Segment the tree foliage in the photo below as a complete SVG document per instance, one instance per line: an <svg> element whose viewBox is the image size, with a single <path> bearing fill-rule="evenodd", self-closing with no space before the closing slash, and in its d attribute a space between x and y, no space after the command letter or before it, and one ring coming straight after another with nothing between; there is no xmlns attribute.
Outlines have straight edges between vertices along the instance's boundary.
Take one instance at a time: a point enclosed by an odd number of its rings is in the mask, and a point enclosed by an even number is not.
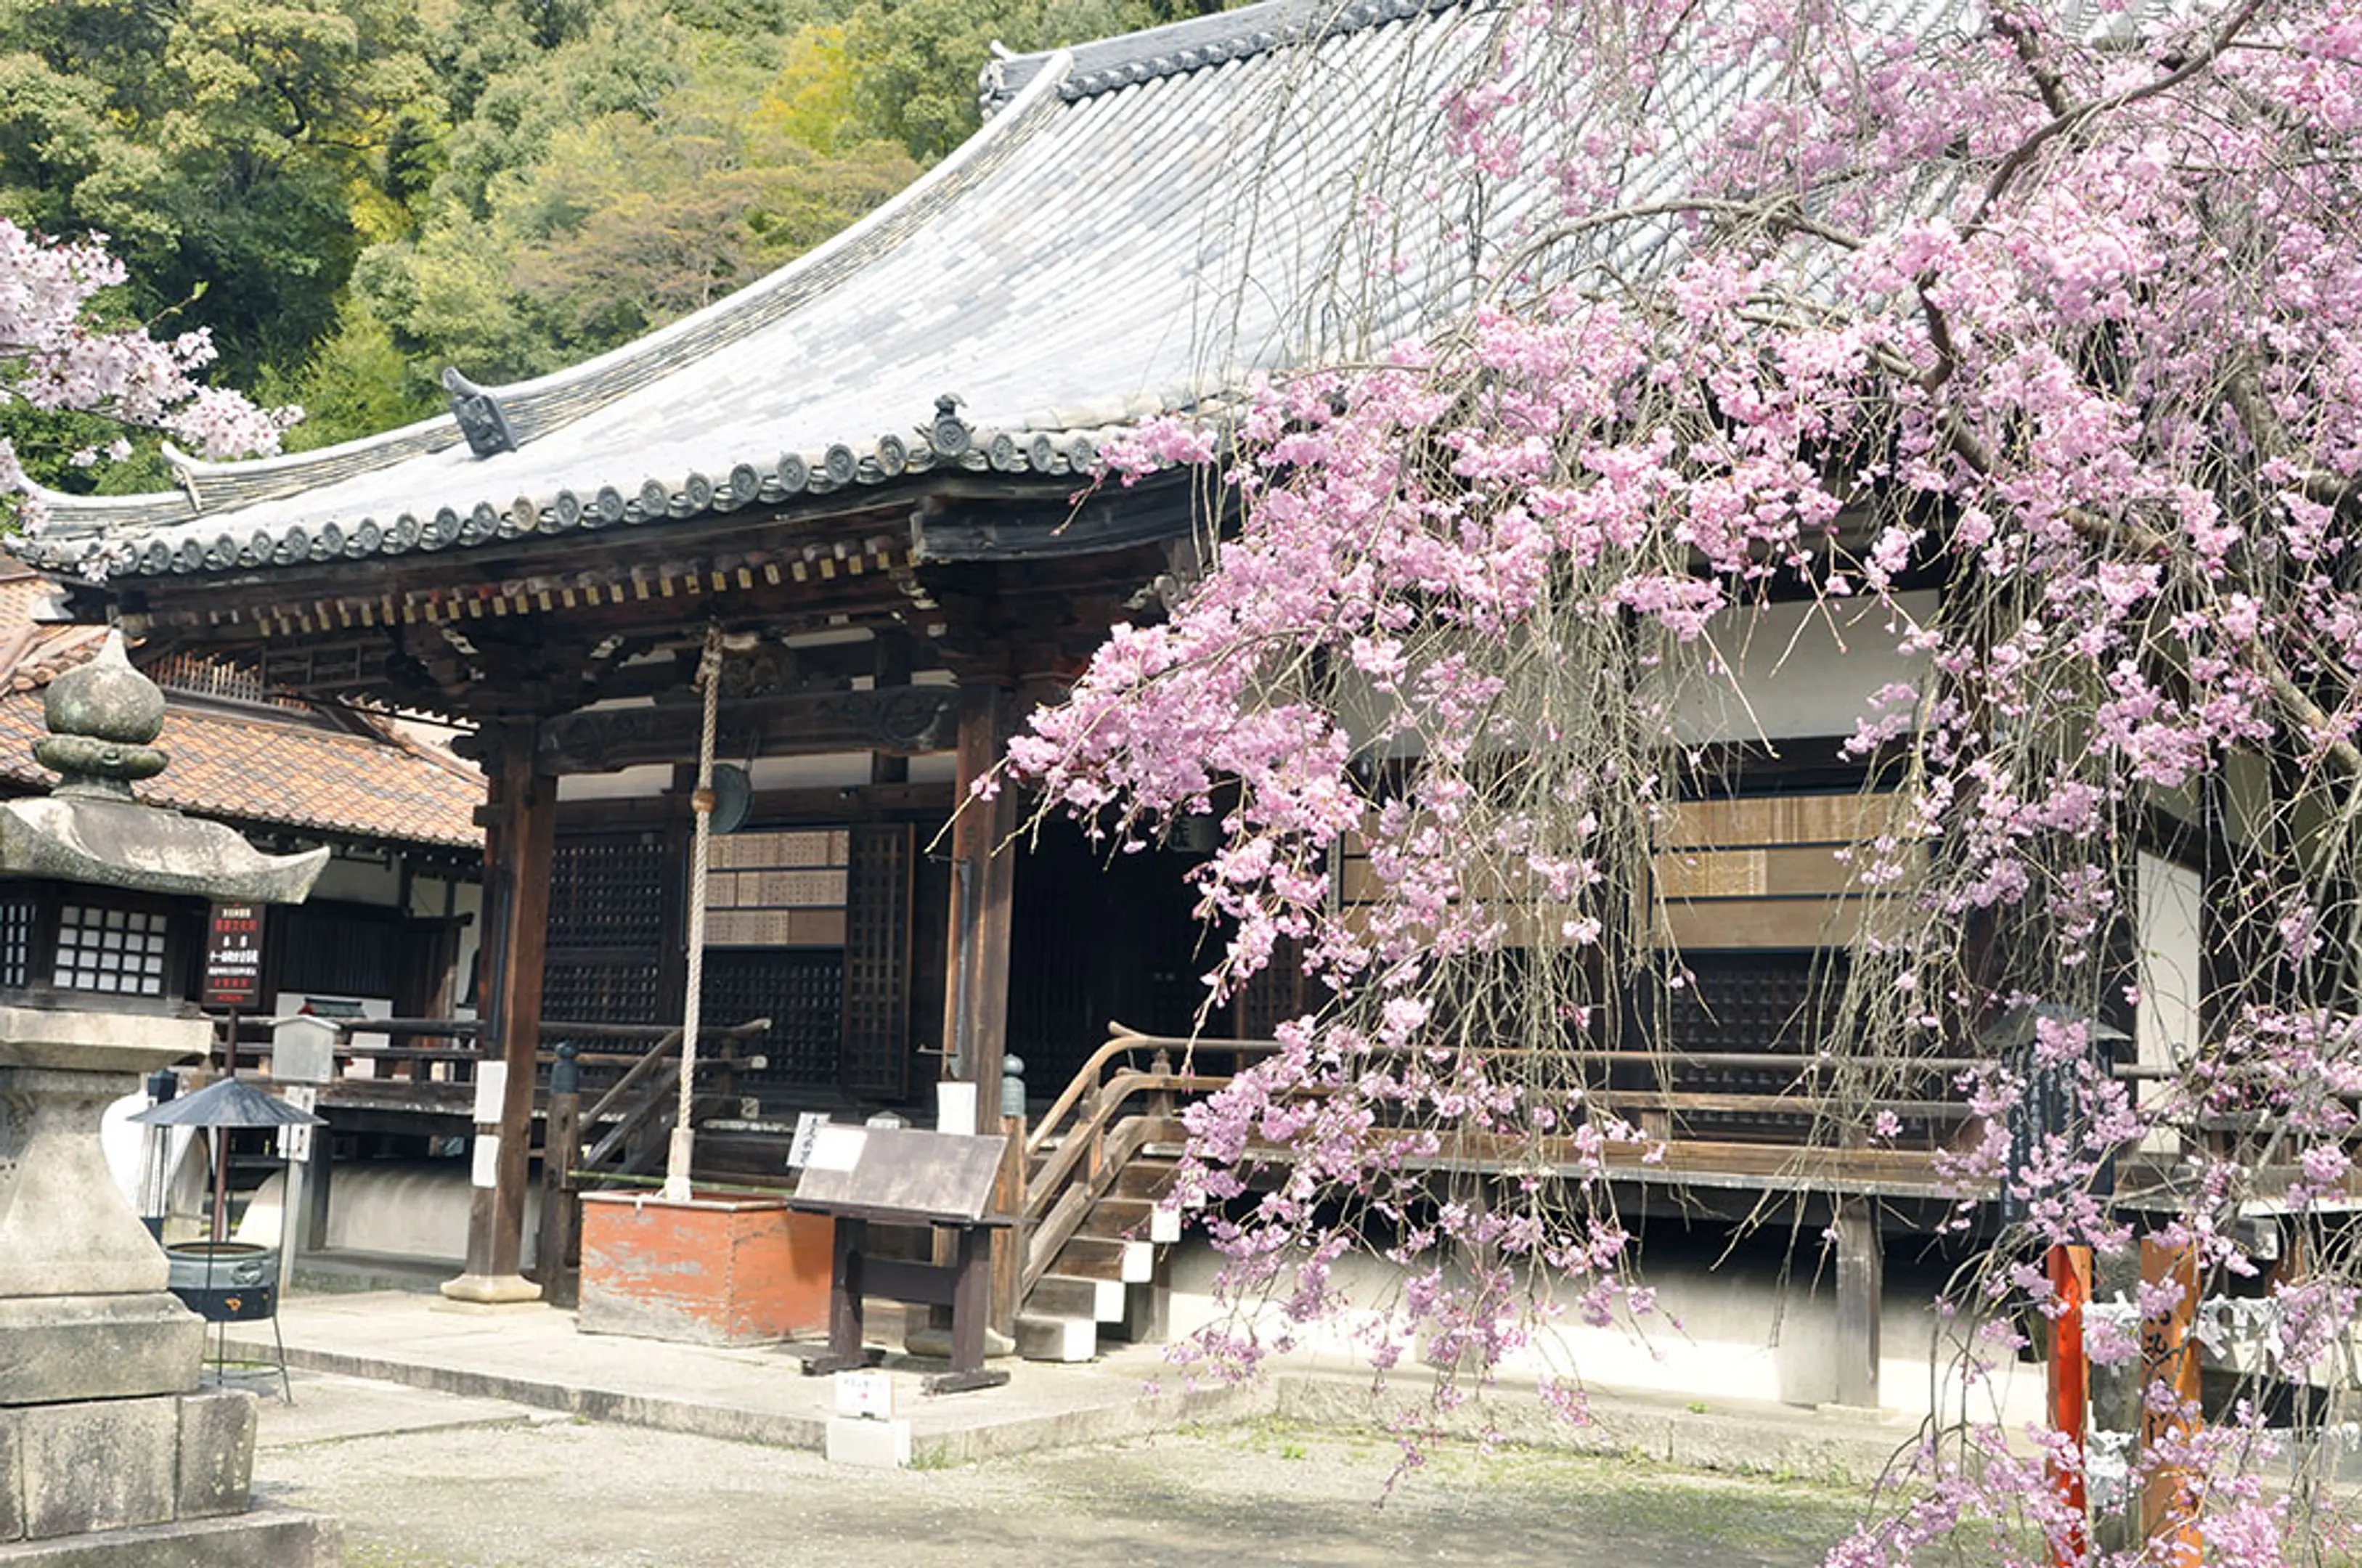
<svg viewBox="0 0 2362 1568"><path fill-rule="evenodd" d="M144 315L172 308L183 324L209 330L230 374L241 380L306 352L334 320L338 294L367 233L354 209L374 189L381 154L404 109L432 89L407 0L179 0L160 6L113 0L14 0L0 8L0 209L48 233L105 235L136 282L135 305Z"/></svg>

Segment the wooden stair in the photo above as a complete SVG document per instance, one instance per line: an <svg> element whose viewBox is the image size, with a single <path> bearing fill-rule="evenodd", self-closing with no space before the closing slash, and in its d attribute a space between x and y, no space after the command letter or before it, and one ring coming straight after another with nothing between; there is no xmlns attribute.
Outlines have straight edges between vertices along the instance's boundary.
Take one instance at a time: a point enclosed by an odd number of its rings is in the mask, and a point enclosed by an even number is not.
<svg viewBox="0 0 2362 1568"><path fill-rule="evenodd" d="M1186 1131L1177 1113L1182 1100L1226 1087L1231 1077L1199 1071L1191 1064L1209 1055L1237 1062L1275 1047L1275 1042L1196 1041L1146 1035L1118 1023L1025 1139L1026 1183L1021 1216L1027 1241L1021 1275L1017 1340L1020 1353L1037 1359L1084 1361L1096 1355L1102 1337L1149 1342L1165 1337L1170 1294L1168 1252L1180 1238L1179 1215L1159 1203L1172 1189Z"/></svg>
<svg viewBox="0 0 2362 1568"><path fill-rule="evenodd" d="M1167 1156L1139 1151L1076 1192L1100 1187L1088 1200L1069 1201L1059 1235L1036 1235L1049 1243L1040 1255L1041 1266L1026 1292L1017 1322L1018 1353L1031 1359L1077 1363L1096 1357L1103 1336L1128 1342L1151 1342L1164 1336L1169 1295L1167 1244L1178 1239L1178 1217L1158 1209L1156 1199L1170 1189L1175 1164ZM1129 1124L1119 1124L1119 1147L1139 1138Z"/></svg>

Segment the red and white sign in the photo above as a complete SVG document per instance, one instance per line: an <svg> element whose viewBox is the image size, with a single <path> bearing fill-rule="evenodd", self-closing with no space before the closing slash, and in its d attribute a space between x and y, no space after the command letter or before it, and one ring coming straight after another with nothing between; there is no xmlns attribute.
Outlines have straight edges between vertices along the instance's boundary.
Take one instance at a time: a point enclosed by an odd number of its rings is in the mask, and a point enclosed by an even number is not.
<svg viewBox="0 0 2362 1568"><path fill-rule="evenodd" d="M204 1006L250 1010L259 1005L262 951L263 910L253 904L215 904L210 912L201 1000Z"/></svg>

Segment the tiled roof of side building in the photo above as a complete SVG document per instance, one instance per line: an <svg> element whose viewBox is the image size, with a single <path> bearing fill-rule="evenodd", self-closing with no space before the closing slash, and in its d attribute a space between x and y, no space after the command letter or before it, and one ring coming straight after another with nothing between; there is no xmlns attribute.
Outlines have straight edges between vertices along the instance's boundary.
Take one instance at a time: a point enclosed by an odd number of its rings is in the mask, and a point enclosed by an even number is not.
<svg viewBox="0 0 2362 1568"><path fill-rule="evenodd" d="M244 824L455 849L477 849L482 839L472 814L483 798L483 782L474 769L372 722L360 733L321 727L296 717L244 716L169 700L160 743L172 760L163 774L138 786L139 797L152 804ZM105 627L39 624L33 613L48 585L20 569L0 569L0 794L46 790L56 778L32 758L32 745L47 733L43 707L48 680L94 655L106 634Z"/></svg>

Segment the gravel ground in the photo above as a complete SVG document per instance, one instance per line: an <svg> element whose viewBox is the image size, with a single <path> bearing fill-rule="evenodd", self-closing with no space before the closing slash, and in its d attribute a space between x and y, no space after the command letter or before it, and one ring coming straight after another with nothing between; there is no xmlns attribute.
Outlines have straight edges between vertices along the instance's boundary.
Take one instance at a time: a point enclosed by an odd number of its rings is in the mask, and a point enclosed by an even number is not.
<svg viewBox="0 0 2362 1568"><path fill-rule="evenodd" d="M1259 1423L933 1471L888 1472L830 1466L812 1454L532 1415L514 1408L315 1378L299 1386L296 1410L267 1407L255 1474L259 1497L340 1518L348 1568L714 1568L942 1563L977 1568L1063 1562L1138 1568L1229 1562L1366 1568L1402 1563L1548 1563L1571 1568L1804 1568L1848 1529L1857 1500L1841 1492L1555 1454L1443 1449L1388 1491L1397 1455L1386 1441Z"/></svg>

